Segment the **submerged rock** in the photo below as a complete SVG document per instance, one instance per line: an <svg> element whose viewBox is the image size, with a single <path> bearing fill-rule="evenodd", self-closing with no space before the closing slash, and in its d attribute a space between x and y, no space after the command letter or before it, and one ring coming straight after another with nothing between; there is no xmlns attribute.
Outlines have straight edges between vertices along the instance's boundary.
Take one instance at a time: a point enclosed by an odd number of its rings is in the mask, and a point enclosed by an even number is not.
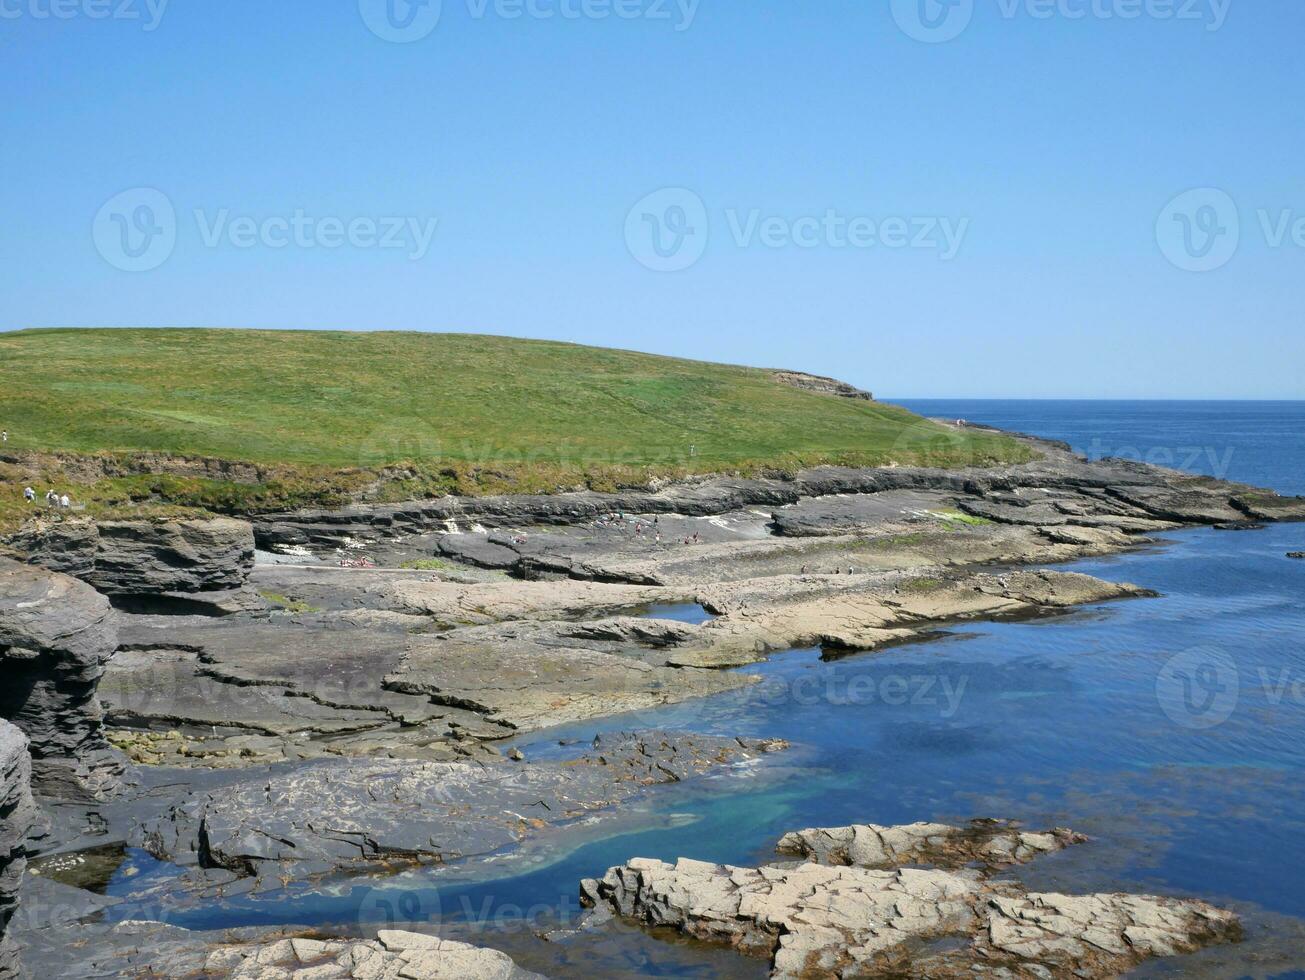
<svg viewBox="0 0 1305 980"><path fill-rule="evenodd" d="M0 668L5 682L0 689L0 715L22 729L30 740L35 786L46 795L74 798L99 798L114 790L123 765L104 738L101 708L96 695L97 686L118 643L108 600L86 584L68 576L0 558Z"/></svg>
<svg viewBox="0 0 1305 980"><path fill-rule="evenodd" d="M1024 863L1044 854L1089 840L1086 836L1064 828L1056 828L1042 833L1023 831L1008 821L977 819L963 827L923 822L900 826L865 824L828 828L815 828L787 833L776 847L780 853L796 855L818 864L884 869L919 864L958 869L974 862L994 869Z"/></svg>
<svg viewBox="0 0 1305 980"><path fill-rule="evenodd" d="M773 977L926 977L942 980L986 974L1085 980L1115 976L1152 957L1189 953L1207 945L1238 940L1242 932L1237 916L1199 901L1119 894L1074 896L1030 892L1017 883L991 880L977 870L897 869L806 863L790 867L743 868L680 858L675 864L637 858L581 885L581 899L653 927L671 927L692 938L728 944L741 952L771 959ZM857 855L870 863L894 862L921 854L920 839L954 837L942 832L921 836L917 826L875 829ZM787 834L780 847L809 848L830 857L854 859L838 850L851 827ZM940 843L923 849L940 850L944 862L954 863L956 852ZM874 845L886 837L903 844L904 850Z"/></svg>
<svg viewBox="0 0 1305 980"><path fill-rule="evenodd" d="M540 975L522 970L503 952L427 935L396 930L381 930L376 940L323 940L308 938L281 939L265 945L235 945L218 948L207 958L206 973L235 980L263 980L267 978L311 978L315 980L392 980L542 980Z"/></svg>
<svg viewBox="0 0 1305 980"><path fill-rule="evenodd" d="M21 976L17 950L9 933L9 925L18 907L18 893L25 872L27 855L27 838L36 820L37 814L30 790L31 767L26 738L20 730L6 722L0 720L0 980Z"/></svg>

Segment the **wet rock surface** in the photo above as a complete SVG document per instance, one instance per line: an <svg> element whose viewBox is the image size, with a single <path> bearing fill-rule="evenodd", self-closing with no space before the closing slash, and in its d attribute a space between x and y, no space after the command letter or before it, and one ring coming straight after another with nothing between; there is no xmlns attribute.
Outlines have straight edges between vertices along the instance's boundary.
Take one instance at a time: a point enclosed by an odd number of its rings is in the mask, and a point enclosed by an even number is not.
<svg viewBox="0 0 1305 980"><path fill-rule="evenodd" d="M1239 940L1242 931L1237 916L1199 901L1119 894L1068 895L1032 892L1015 882L993 880L978 871L893 867L900 856L917 861L919 824L904 828L874 828L855 855L835 846L825 854L840 857L836 866L815 863L747 868L683 859L673 863L637 858L581 885L582 900L648 926L673 928L690 937L732 946L743 953L769 959L774 977L905 977L956 978L973 976L1087 978L1115 976L1151 958L1194 952L1204 946ZM809 846L818 851L855 828L799 831L784 838L781 848ZM901 852L874 844L885 839L905 845ZM873 867L857 865L855 856L864 856ZM953 862L953 852L943 849L944 861Z"/></svg>
<svg viewBox="0 0 1305 980"><path fill-rule="evenodd" d="M13 978L21 975L18 950L9 932L10 922L18 908L20 891L27 862L27 839L38 817L30 789L31 769L26 738L20 730L6 722L0 720L0 978Z"/></svg>
<svg viewBox="0 0 1305 980"><path fill-rule="evenodd" d="M264 879L302 878L369 866L439 864L497 853L631 797L645 787L688 779L719 767L748 763L783 747L783 743L659 733L601 736L586 753L570 763L419 763L372 760L334 760L307 764L195 795L138 827L135 841L160 859Z"/></svg>
<svg viewBox="0 0 1305 980"><path fill-rule="evenodd" d="M99 797L112 792L122 771L121 762L104 738L102 712L95 691L118 642L108 599L78 579L0 558L0 668L5 682L0 688L0 716L11 721L29 737L35 785L45 794L75 798Z"/></svg>

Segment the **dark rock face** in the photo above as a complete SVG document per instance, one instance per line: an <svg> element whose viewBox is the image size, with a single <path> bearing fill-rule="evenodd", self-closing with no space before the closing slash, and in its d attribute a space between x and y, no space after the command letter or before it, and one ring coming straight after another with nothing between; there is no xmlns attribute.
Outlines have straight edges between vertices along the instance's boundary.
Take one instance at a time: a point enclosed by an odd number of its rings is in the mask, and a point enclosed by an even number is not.
<svg viewBox="0 0 1305 980"><path fill-rule="evenodd" d="M961 505L993 501L997 506L977 516L1002 522L1037 523L1050 514L1054 523L1118 527L1131 533L1154 529L1157 522L1211 524L1261 520L1305 519L1305 498L1282 498L1272 492L1193 476L1173 470L1117 459L1087 460L1060 444L1021 436L1042 458L1018 465L969 467L948 470L911 466L889 466L866 469L818 466L785 479L717 477L667 486L602 493L587 491L547 495L510 495L486 497L450 497L397 504L357 505L337 510L314 510L254 516L255 534L261 546L338 546L348 539L368 540L440 530L462 521L489 528L576 525L613 513L710 517L750 508L782 508L804 500L839 495L873 495L896 491L965 498ZM778 533L796 535L855 532L861 520L876 518L874 502L861 502L849 512L810 506L778 516ZM510 537L492 534L486 541L450 543L449 557L487 568L511 568L519 559ZM1039 507L1036 517L1021 510L1032 503Z"/></svg>
<svg viewBox="0 0 1305 980"><path fill-rule="evenodd" d="M136 842L161 859L275 881L282 874L303 878L394 863L437 863L501 853L583 816L588 819L654 784L674 782L784 748L786 743L651 732L597 738L591 751L570 763L415 762L411 760L330 760L254 777L211 793L195 794L139 828Z"/></svg>
<svg viewBox="0 0 1305 980"><path fill-rule="evenodd" d="M26 738L20 730L0 720L0 980L6 980L20 976L17 952L8 933L8 925L18 906L18 892L26 867L26 839L36 819L36 810L30 791L31 768Z"/></svg>
<svg viewBox="0 0 1305 980"><path fill-rule="evenodd" d="M245 587L254 563L254 540L251 526L245 521L225 518L159 522L69 522L23 530L9 540L10 547L30 563L82 579L120 605L228 614L257 606Z"/></svg>
<svg viewBox="0 0 1305 980"><path fill-rule="evenodd" d="M102 797L113 789L123 768L104 738L96 688L118 643L108 600L85 583L67 576L0 558L0 671L5 679L0 691L0 715L22 729L30 740L35 785L48 795L78 799Z"/></svg>

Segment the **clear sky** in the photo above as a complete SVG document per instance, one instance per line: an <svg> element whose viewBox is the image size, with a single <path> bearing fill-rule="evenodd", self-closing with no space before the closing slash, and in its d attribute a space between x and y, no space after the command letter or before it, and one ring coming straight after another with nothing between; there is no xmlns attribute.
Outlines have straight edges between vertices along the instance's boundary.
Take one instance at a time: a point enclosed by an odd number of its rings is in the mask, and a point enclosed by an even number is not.
<svg viewBox="0 0 1305 980"><path fill-rule="evenodd" d="M888 396L1305 397L1305 4L1292 0L435 0L37 0L0 0L0 270L0 327L160 325L455 330L550 338L834 374Z"/></svg>

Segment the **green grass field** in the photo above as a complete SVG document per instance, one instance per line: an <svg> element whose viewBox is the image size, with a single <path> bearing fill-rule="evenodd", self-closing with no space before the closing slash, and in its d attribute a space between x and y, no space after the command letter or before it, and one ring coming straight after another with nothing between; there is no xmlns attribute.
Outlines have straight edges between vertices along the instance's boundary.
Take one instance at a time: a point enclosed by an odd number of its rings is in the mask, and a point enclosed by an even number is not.
<svg viewBox="0 0 1305 980"><path fill-rule="evenodd" d="M948 431L894 406L806 392L775 381L770 371L559 343L457 334L161 329L65 329L0 333L0 426L9 430L8 452L200 456L270 465L283 491L262 500L227 491L225 508L217 488L155 482L153 497L232 510L283 504L315 487L349 495L383 472L384 497L446 492L538 491L580 485L605 486L638 476L792 468L821 463L864 465L925 462L941 466L1027 458L1024 447L997 434Z"/></svg>

